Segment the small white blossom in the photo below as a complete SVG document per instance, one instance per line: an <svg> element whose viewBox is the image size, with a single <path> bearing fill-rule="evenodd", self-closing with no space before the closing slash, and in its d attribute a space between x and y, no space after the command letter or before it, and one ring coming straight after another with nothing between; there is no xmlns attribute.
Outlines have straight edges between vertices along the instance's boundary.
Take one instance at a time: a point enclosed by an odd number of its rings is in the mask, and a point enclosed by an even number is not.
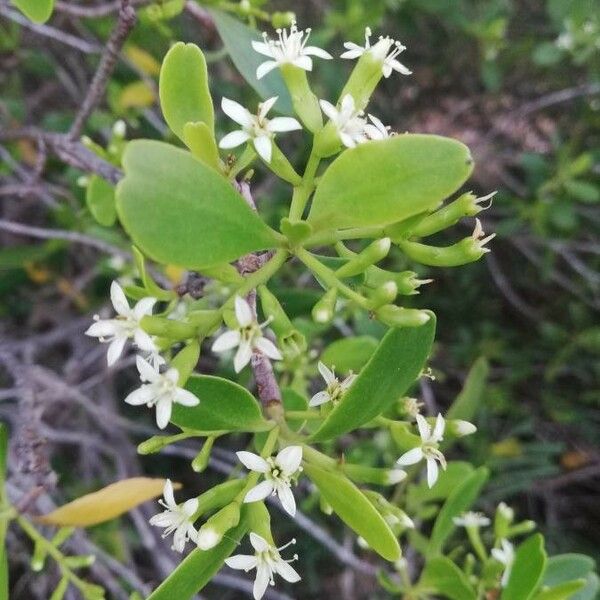
<svg viewBox="0 0 600 600"><path fill-rule="evenodd" d="M250 541L255 551L254 555L234 555L224 561L232 569L243 570L247 572L253 569L257 571L253 589L254 600L261 600L269 584L274 585L274 575L278 574L291 584L300 581L300 576L289 563L298 559L297 554L290 560L283 560L279 552L295 542L294 538L287 544L279 548L274 547L258 534L250 532Z"/></svg>
<svg viewBox="0 0 600 600"><path fill-rule="evenodd" d="M484 253L490 252L489 248L485 247L486 244L493 239L497 235L494 233L486 237L480 219L476 218L476 222L474 230L471 237L476 241L479 249Z"/></svg>
<svg viewBox="0 0 600 600"><path fill-rule="evenodd" d="M173 487L171 482L168 478L165 483L163 492L164 500L159 500L159 502L166 510L152 517L149 522L153 526L165 528L162 537L164 538L174 533L172 549L180 553L183 552L185 545L188 540L196 541L197 532L194 527L191 519L197 510L199 503L197 498L190 499L179 506L175 501Z"/></svg>
<svg viewBox="0 0 600 600"><path fill-rule="evenodd" d="M120 357L127 340L132 338L139 349L146 352L156 352L157 350L151 337L141 328L140 323L143 317L152 313L152 309L157 300L151 297L144 298L137 302L135 306L131 309L121 286L114 280L110 289L111 301L117 314L114 319L100 319L98 315L94 316L95 323L88 328L85 334L92 337L97 337L101 343L109 343L107 354L107 362L109 366L113 365Z"/></svg>
<svg viewBox="0 0 600 600"><path fill-rule="evenodd" d="M189 407L197 406L200 401L194 394L178 386L179 373L174 367L161 374L158 369L139 356L136 359L136 364L143 384L136 390L132 392L125 398L125 402L131 405L141 405L145 404L149 407L156 406L156 421L159 428L164 430L170 419L173 404L177 403Z"/></svg>
<svg viewBox="0 0 600 600"><path fill-rule="evenodd" d="M454 525L461 526L467 528L476 528L488 526L491 520L481 513L477 512L469 511L463 513L459 516L453 518Z"/></svg>
<svg viewBox="0 0 600 600"><path fill-rule="evenodd" d="M373 115L368 114L368 119L372 122L365 125L365 132L369 139L374 140L383 140L388 138L392 135L390 126L385 126L382 121Z"/></svg>
<svg viewBox="0 0 600 600"><path fill-rule="evenodd" d="M351 94L346 94L341 102L339 111L333 104L325 100L320 100L320 106L324 113L331 121L334 125L342 143L348 148L352 148L369 140L366 129L367 124L362 111L356 109L354 99Z"/></svg>
<svg viewBox="0 0 600 600"><path fill-rule="evenodd" d="M226 115L243 127L242 129L231 132L221 139L219 147L226 149L233 148L251 140L257 152L268 164L271 160L272 154L272 139L275 133L291 131L302 129L301 125L295 118L287 117L276 117L270 120L265 117L279 97L273 97L258 104L258 111L255 116L238 103L227 98L222 98L221 106Z"/></svg>
<svg viewBox="0 0 600 600"><path fill-rule="evenodd" d="M515 558L514 547L507 539L501 539L501 548L493 548L491 551L492 557L505 566L501 581L502 588L507 586L510 575Z"/></svg>
<svg viewBox="0 0 600 600"><path fill-rule="evenodd" d="M455 420L454 424L456 435L462 437L473 434L477 431L477 427L473 424L467 421L463 420Z"/></svg>
<svg viewBox="0 0 600 600"><path fill-rule="evenodd" d="M291 488L292 479L301 469L300 465L302 460L302 446L288 446L279 452L275 458L269 457L265 459L251 452L243 451L237 452L238 458L249 470L263 474L265 480L248 491L244 499L247 503L263 500L271 494L277 494L282 506L291 516L295 516L296 510L296 504Z"/></svg>
<svg viewBox="0 0 600 600"><path fill-rule="evenodd" d="M334 58L327 52L317 47L306 45L310 35L311 29L299 30L293 21L289 32L284 29L277 29L278 40L271 40L266 33L263 33L263 42L252 41L252 46L255 51L271 59L262 63L257 69L256 74L257 79L261 79L273 69L284 64L290 64L307 71L311 71L313 65L311 56L327 59Z"/></svg>
<svg viewBox="0 0 600 600"><path fill-rule="evenodd" d="M380 37L378 41L371 47L370 40L372 32L368 26L365 30L365 45L364 47L352 42L345 42L343 46L347 49L340 57L344 59L355 59L361 57L365 52L370 52L376 60L382 61L382 74L388 79L394 70L404 75L409 75L413 73L395 58L406 49L401 43L389 37Z"/></svg>
<svg viewBox="0 0 600 600"><path fill-rule="evenodd" d="M443 435L445 427L445 422L441 414L438 414L433 430L422 415L418 414L416 417L417 425L421 439L421 445L406 452L398 459L397 464L404 466L415 464L425 458L427 466L427 481L430 488L434 485L438 477L438 462L445 471L446 467L446 462L445 458L438 448L439 442L443 440Z"/></svg>
<svg viewBox="0 0 600 600"><path fill-rule="evenodd" d="M356 378L355 374L351 373L340 383L334 372L321 362L318 362L318 369L326 384L326 389L315 394L309 402L309 406L314 407L329 402L337 403L343 395L350 387Z"/></svg>
<svg viewBox="0 0 600 600"><path fill-rule="evenodd" d="M274 360L282 360L282 355L275 345L268 339L262 335L261 329L267 325L268 321L260 325L255 322L250 305L242 298L235 296L235 314L239 327L225 332L218 336L213 343L212 348L213 352L223 352L238 347L234 360L234 369L238 373L250 362L253 351L259 351Z"/></svg>

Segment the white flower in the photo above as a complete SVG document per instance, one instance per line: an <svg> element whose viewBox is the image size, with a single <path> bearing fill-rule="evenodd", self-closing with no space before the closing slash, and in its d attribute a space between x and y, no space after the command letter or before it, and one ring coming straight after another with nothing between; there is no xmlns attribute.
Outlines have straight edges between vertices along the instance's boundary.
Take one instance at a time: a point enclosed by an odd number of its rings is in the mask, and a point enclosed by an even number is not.
<svg viewBox="0 0 600 600"><path fill-rule="evenodd" d="M485 247L486 244L494 238L497 235L494 233L486 237L480 219L476 218L476 222L474 230L471 237L475 240L478 248L484 253L490 252L490 249Z"/></svg>
<svg viewBox="0 0 600 600"><path fill-rule="evenodd" d="M148 382L142 384L138 389L132 392L125 398L125 402L131 405L141 405L145 404L149 407L156 405L156 420L158 428L163 429L168 425L171 414L173 404L177 403L189 407L197 406L200 401L194 394L177 386L179 375L177 369L171 368L162 374L139 355L136 359L136 363L142 382Z"/></svg>
<svg viewBox="0 0 600 600"><path fill-rule="evenodd" d="M460 437L462 437L473 434L477 431L477 427L473 424L467 421L463 420L454 420L454 426L456 434Z"/></svg>
<svg viewBox="0 0 600 600"><path fill-rule="evenodd" d="M265 117L279 97L273 97L258 105L258 111L256 115L251 114L248 110L238 103L227 98L222 98L221 106L226 115L242 126L242 129L231 132L221 139L219 147L226 149L233 148L251 140L257 152L268 164L271 160L272 154L272 139L275 133L302 129L301 125L295 118L287 117L277 117L269 120Z"/></svg>
<svg viewBox="0 0 600 600"><path fill-rule="evenodd" d="M146 352L156 352L156 348L152 339L140 326L140 322L143 317L151 314L153 307L157 300L151 297L144 298L137 302L132 310L129 305L121 286L114 280L110 289L111 301L117 314L115 319L100 319L98 315L94 316L95 323L90 326L85 333L86 335L99 338L100 343L109 343L107 355L107 361L109 366L113 365L121 355L125 344L128 339L133 338L134 342L139 349Z"/></svg>
<svg viewBox="0 0 600 600"><path fill-rule="evenodd" d="M505 567L502 577L501 582L502 587L506 587L509 579L513 563L514 563L515 555L513 546L507 539L502 539L501 544L502 548L493 548L491 551L492 556Z"/></svg>
<svg viewBox="0 0 600 600"><path fill-rule="evenodd" d="M172 549L180 553L183 552L185 545L188 540L196 541L197 532L194 527L191 519L198 508L199 502L197 498L189 499L180 506L175 502L173 488L171 481L168 478L165 483L163 492L164 500L159 500L159 502L166 510L161 513L154 516L150 519L149 523L154 526L165 528L162 537L164 538L174 533Z"/></svg>
<svg viewBox="0 0 600 600"><path fill-rule="evenodd" d="M391 134L391 127L384 125L381 120L374 116L369 113L368 117L371 123L367 123L364 128L367 135L369 139L374 140L381 140L389 138Z"/></svg>
<svg viewBox="0 0 600 600"><path fill-rule="evenodd" d="M261 329L267 325L268 321L260 325L255 322L250 306L244 299L236 296L235 301L235 314L240 328L227 331L217 337L212 346L212 352L223 352L237 347L238 349L234 358L234 369L238 373L250 362L253 351L259 351L274 360L282 360L282 355L272 342L262 335Z"/></svg>
<svg viewBox="0 0 600 600"><path fill-rule="evenodd" d="M340 58L347 59L354 59L358 58L367 52L371 52L374 58L382 62L382 73L387 79L394 70L404 75L410 75L412 72L395 58L406 49L401 43L389 37L380 37L376 44L371 47L370 38L372 34L371 30L368 26L365 30L365 46L363 47L352 42L345 42L344 45L347 51L342 54Z"/></svg>
<svg viewBox="0 0 600 600"><path fill-rule="evenodd" d="M342 143L347 147L352 148L361 143L368 141L366 129L367 124L362 111L356 110L354 98L350 94L346 94L341 102L339 110L329 102L325 100L320 100L320 106L324 113L331 121L334 125Z"/></svg>
<svg viewBox="0 0 600 600"><path fill-rule="evenodd" d="M291 64L304 70L312 71L312 56L327 59L333 58L329 53L315 46L306 46L311 30L299 30L293 21L289 33L284 29L277 29L278 40L270 40L266 33L263 33L263 42L252 41L252 46L255 51L271 59L258 66L256 76L259 80L275 68L284 64Z"/></svg>
<svg viewBox="0 0 600 600"><path fill-rule="evenodd" d="M446 469L446 462L445 458L438 448L439 442L443 440L443 435L445 427L445 422L441 414L438 414L433 431L423 416L419 414L416 417L417 425L421 439L421 445L406 452L397 460L397 464L403 466L415 464L424 458L427 465L427 481L430 488L434 485L438 477L438 461L444 470Z"/></svg>
<svg viewBox="0 0 600 600"><path fill-rule="evenodd" d="M301 470L302 452L301 446L288 446L279 452L275 458L269 457L265 459L251 452L244 451L237 452L238 458L249 470L264 474L265 480L249 490L244 498L244 502L249 503L263 500L271 494L277 494L283 507L291 516L295 516L296 510L296 504L291 488L292 478Z"/></svg>
<svg viewBox="0 0 600 600"><path fill-rule="evenodd" d="M326 389L314 395L309 402L309 406L314 407L331 401L336 404L353 383L357 375L351 373L340 383L334 372L321 362L318 362L318 369L326 384Z"/></svg>
<svg viewBox="0 0 600 600"><path fill-rule="evenodd" d="M454 525L472 528L476 528L488 526L491 520L481 513L477 512L470 511L462 513L460 516L453 518Z"/></svg>
<svg viewBox="0 0 600 600"><path fill-rule="evenodd" d="M301 579L298 573L289 563L297 559L298 555L294 555L292 559L287 561L281 558L280 551L295 543L295 538L287 544L279 548L272 546L263 538L254 532L249 532L250 541L255 551L254 555L234 555L224 561L232 569L243 570L247 572L253 569L257 569L253 590L254 600L261 600L269 584L274 585L274 575L278 574L290 583L296 583Z"/></svg>

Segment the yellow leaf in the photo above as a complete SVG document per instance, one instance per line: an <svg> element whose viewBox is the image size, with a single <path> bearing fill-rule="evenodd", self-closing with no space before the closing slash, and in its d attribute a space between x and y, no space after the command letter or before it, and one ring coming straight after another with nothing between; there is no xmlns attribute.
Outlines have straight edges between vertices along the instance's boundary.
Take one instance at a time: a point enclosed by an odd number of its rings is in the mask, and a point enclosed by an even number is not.
<svg viewBox="0 0 600 600"><path fill-rule="evenodd" d="M137 477L119 481L109 485L97 491L83 496L51 512L36 519L41 523L62 526L70 526L85 527L98 524L112 519L130 510L140 504L155 497L162 495L165 480L152 478ZM179 488L181 484L174 484L175 489Z"/></svg>
<svg viewBox="0 0 600 600"><path fill-rule="evenodd" d="M128 44L125 49L125 53L127 57L139 70L148 75L153 76L158 76L160 72L160 63L149 53L134 44Z"/></svg>
<svg viewBox="0 0 600 600"><path fill-rule="evenodd" d="M130 108L145 108L150 106L154 103L156 96L155 92L151 88L146 82L139 80L141 81L134 82L124 87L118 99L118 105L121 110L124 110Z"/></svg>

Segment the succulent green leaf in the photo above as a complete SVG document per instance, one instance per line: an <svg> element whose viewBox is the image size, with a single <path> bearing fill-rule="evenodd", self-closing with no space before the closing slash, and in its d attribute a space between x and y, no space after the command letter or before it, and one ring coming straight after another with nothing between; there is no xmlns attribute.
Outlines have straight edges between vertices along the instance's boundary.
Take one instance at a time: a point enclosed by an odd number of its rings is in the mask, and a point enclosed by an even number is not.
<svg viewBox="0 0 600 600"><path fill-rule="evenodd" d="M36 23L43 23L47 21L52 14L54 6L54 0L11 0L14 5L21 10L22 13L32 21Z"/></svg>
<svg viewBox="0 0 600 600"><path fill-rule="evenodd" d="M183 132L183 139L193 155L215 169L219 169L219 154L214 135L205 122L189 122L184 125Z"/></svg>
<svg viewBox="0 0 600 600"><path fill-rule="evenodd" d="M207 551L203 551L198 548L194 549L160 585L148 598L148 600L188 600L193 597L206 586L223 565L225 560L233 553L248 529L246 512L243 508L239 525L228 532L217 546Z"/></svg>
<svg viewBox="0 0 600 600"><path fill-rule="evenodd" d="M387 560L394 561L400 557L400 547L396 538L383 518L373 505L355 485L342 474L323 469L312 464L305 464L305 472L317 487L323 498L344 523L365 539L371 548Z"/></svg>
<svg viewBox="0 0 600 600"><path fill-rule="evenodd" d="M568 553L550 557L547 562L543 580L543 585L548 587L552 590L558 588L562 589L561 586L574 581L584 580L584 585L576 592L567 597L571 600L595 600L600 587L600 583L597 576L594 572L595 566L595 561L590 557L582 554L572 553ZM546 600L550 600L553 596L546 597L539 595Z"/></svg>
<svg viewBox="0 0 600 600"><path fill-rule="evenodd" d="M433 135L403 134L381 141L370 142L345 151L325 171L316 190L308 220L315 230L338 229L353 227L382 226L401 221L424 211L433 209L444 199L459 189L469 176L473 167L473 161L467 147L456 140Z"/></svg>
<svg viewBox="0 0 600 600"><path fill-rule="evenodd" d="M162 64L159 81L159 94L161 106L166 122L174 133L185 143L184 128L188 122L205 122L211 134L214 130L214 111L208 83L208 76L205 58L201 50L195 44L178 42L167 53Z"/></svg>
<svg viewBox="0 0 600 600"><path fill-rule="evenodd" d="M274 70L259 81L256 77L256 68L267 59L253 50L251 44L253 40L262 41L260 34L255 30L247 26L226 13L213 9L208 9L213 18L220 36L235 66L243 77L259 95L264 100L277 95L278 100L273 109L284 114L293 115L293 109L290 95L278 69Z"/></svg>
<svg viewBox="0 0 600 600"><path fill-rule="evenodd" d="M244 388L237 384L225 379L214 376L198 375L193 375L187 381L186 388L193 393L200 399L200 403L194 407L187 407L174 404L171 421L180 427L202 431L264 431L271 426L263 419L259 405L255 398Z"/></svg>
<svg viewBox="0 0 600 600"><path fill-rule="evenodd" d="M232 261L249 252L275 247L276 241L275 234L246 203L227 181L208 166L185 151L165 143L147 140L137 140L128 144L123 159L125 176L117 185L117 210L121 222L135 243L147 256L162 264L173 264L192 269L199 269Z"/></svg>
<svg viewBox="0 0 600 600"><path fill-rule="evenodd" d="M539 534L535 534L527 539L518 547L508 582L501 595L500 600L530 600L541 582L546 563L547 557L544 547L544 542L543 537Z"/></svg>
<svg viewBox="0 0 600 600"><path fill-rule="evenodd" d="M321 361L330 368L335 367L336 372L343 374L351 371L355 373L359 372L369 360L375 351L378 345L378 340L371 336L357 336L337 340L328 346L321 356Z"/></svg>
<svg viewBox="0 0 600 600"><path fill-rule="evenodd" d="M430 320L423 326L407 329L392 329L386 334L373 354L350 388L339 403L332 411L313 437L314 441L324 441L353 430L373 419L387 409L393 402L406 393L410 386L418 377L429 355L435 334L435 317L432 313Z"/></svg>
<svg viewBox="0 0 600 600"><path fill-rule="evenodd" d="M485 358L481 357L475 362L468 375L462 390L456 398L446 414L446 419L461 419L469 421L474 417L480 404L489 370L488 364Z"/></svg>
<svg viewBox="0 0 600 600"><path fill-rule="evenodd" d="M575 598L575 594L581 590L586 586L586 579L577 579L559 584L555 586L546 588L546 587L541 590L534 596L534 600L572 600Z"/></svg>
<svg viewBox="0 0 600 600"><path fill-rule="evenodd" d="M446 557L439 556L427 561L419 582L418 586L450 600L475 600L476 593L465 574L456 565L453 561Z"/></svg>
<svg viewBox="0 0 600 600"><path fill-rule="evenodd" d="M116 219L115 196L115 187L97 175L93 175L90 179L86 192L86 202L87 206L95 220L100 224L104 226L109 227L113 225Z"/></svg>
<svg viewBox="0 0 600 600"><path fill-rule="evenodd" d="M430 538L427 555L435 555L440 553L447 539L455 528L453 518L468 510L469 510L478 497L479 493L488 479L489 473L486 468L482 467L471 474L459 485L458 485L448 497L441 509L436 519Z"/></svg>

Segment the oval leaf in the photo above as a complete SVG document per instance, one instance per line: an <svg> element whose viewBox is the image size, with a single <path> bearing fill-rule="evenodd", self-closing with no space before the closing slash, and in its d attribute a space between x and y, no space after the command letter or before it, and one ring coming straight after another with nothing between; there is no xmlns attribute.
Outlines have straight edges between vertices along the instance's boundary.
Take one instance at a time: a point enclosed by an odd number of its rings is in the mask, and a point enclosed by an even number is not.
<svg viewBox="0 0 600 600"><path fill-rule="evenodd" d="M113 186L105 180L97 175L93 175L90 179L86 192L86 202L87 206L95 220L100 224L104 226L109 227L113 225L116 219L115 196L115 190Z"/></svg>
<svg viewBox="0 0 600 600"><path fill-rule="evenodd" d="M165 480L145 477L137 477L119 481L105 487L98 491L83 496L45 515L39 517L35 519L45 524L65 526L85 527L98 524L112 519L151 499L162 495Z"/></svg>
<svg viewBox="0 0 600 600"><path fill-rule="evenodd" d="M14 5L18 8L32 21L36 23L44 23L49 19L52 14L54 5L54 0L11 0Z"/></svg>
<svg viewBox="0 0 600 600"><path fill-rule="evenodd" d="M194 407L187 407L174 403L171 421L180 427L203 431L263 431L269 429L270 425L262 416L260 407L254 396L241 386L225 379L213 376L199 375L192 375L185 387L200 399L200 403Z"/></svg>
<svg viewBox="0 0 600 600"><path fill-rule="evenodd" d="M388 561L395 561L399 559L401 554L398 541L381 515L364 495L351 481L341 474L326 470L311 464L304 464L304 471L317 487L323 498L346 525L365 539L371 548Z"/></svg>
<svg viewBox="0 0 600 600"><path fill-rule="evenodd" d="M335 370L340 373L347 373L351 371L355 373L359 372L369 360L375 351L378 345L378 340L371 336L358 336L356 337L343 338L334 342L327 347L321 356L321 361L330 368L335 367Z"/></svg>
<svg viewBox="0 0 600 600"><path fill-rule="evenodd" d="M210 131L214 131L214 111L208 83L208 76L205 58L201 50L195 44L178 42L167 52L160 71L159 86L159 94L162 112L169 127L184 142L184 128L187 122L204 122Z"/></svg>
<svg viewBox="0 0 600 600"><path fill-rule="evenodd" d="M507 585L501 595L501 600L527 600L533 596L533 594L540 584L544 571L547 557L544 548L544 542L543 537L539 534L535 534L527 539L518 547Z"/></svg>
<svg viewBox="0 0 600 600"><path fill-rule="evenodd" d="M418 585L424 588L451 600L475 600L476 594L467 577L456 565L453 561L446 557L435 557L427 562Z"/></svg>
<svg viewBox="0 0 600 600"><path fill-rule="evenodd" d="M386 140L366 143L344 152L325 171L317 188L308 220L315 230L348 228L348 227L392 224L435 207L444 199L459 189L469 176L473 167L473 162L467 147L456 140L432 135L405 134L392 137Z"/></svg>
<svg viewBox="0 0 600 600"><path fill-rule="evenodd" d="M453 492L448 497L437 517L430 537L427 555L434 555L440 553L445 542L455 528L453 518L468 510L478 497L480 491L488 478L490 472L485 468L481 467L467 477L461 484L454 488Z"/></svg>
<svg viewBox="0 0 600 600"><path fill-rule="evenodd" d="M480 357L475 363L469 372L468 376L460 393L456 398L447 412L446 419L450 420L455 419L471 420L475 416L481 400L489 370L487 361L484 357Z"/></svg>
<svg viewBox="0 0 600 600"><path fill-rule="evenodd" d="M274 234L225 179L189 153L166 143L147 140L137 140L128 144L123 159L125 176L117 185L117 209L121 222L135 243L147 256L163 264L172 264L190 269L199 269L234 260L247 253L274 247L276 242Z"/></svg>
<svg viewBox="0 0 600 600"><path fill-rule="evenodd" d="M246 510L242 509L240 521L237 527L227 532L222 541L215 547L207 551L203 551L197 548L190 553L147 599L149 600L187 600L191 598L207 584L221 568L226 558L232 554L248 529Z"/></svg>
<svg viewBox="0 0 600 600"><path fill-rule="evenodd" d="M590 557L582 554L572 553L568 553L549 557L544 575L544 584L550 587L576 579L584 578L595 569L595 561Z"/></svg>
<svg viewBox="0 0 600 600"><path fill-rule="evenodd" d="M383 338L376 350L347 393L329 415L313 437L314 441L323 441L355 429L379 415L407 391L410 386L418 377L429 355L435 334L435 317L432 313L430 321L421 327L406 329L391 329Z"/></svg>
<svg viewBox="0 0 600 600"><path fill-rule="evenodd" d="M235 66L243 77L259 95L264 100L275 96L279 97L273 109L284 114L292 115L294 113L290 96L279 70L275 69L261 79L256 78L257 67L267 59L253 50L251 44L252 40L263 41L259 33L255 30L250 28L231 16L218 10L207 9L212 16L220 36Z"/></svg>

